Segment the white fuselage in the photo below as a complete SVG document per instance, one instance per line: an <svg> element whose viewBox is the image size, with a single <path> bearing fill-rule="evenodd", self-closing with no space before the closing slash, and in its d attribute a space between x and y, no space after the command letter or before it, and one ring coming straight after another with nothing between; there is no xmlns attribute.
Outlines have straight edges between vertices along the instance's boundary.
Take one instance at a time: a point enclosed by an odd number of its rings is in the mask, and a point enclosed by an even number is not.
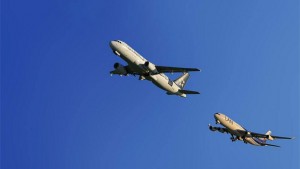
<svg viewBox="0 0 300 169"><path fill-rule="evenodd" d="M128 45L124 42L123 42L119 40L116 41L111 41L110 44L111 49L113 50L115 54L119 56L128 63L129 68L134 72L139 72L139 74L145 74L144 78L151 81L153 83L160 88L166 91L171 94L175 94L180 96L182 97L186 97L186 94L182 93L179 92L180 88L180 87L166 76L165 74L161 73L157 74L153 74L153 75L149 74L149 68L148 70L144 63L148 61Z"/></svg>
<svg viewBox="0 0 300 169"><path fill-rule="evenodd" d="M246 131L242 126L235 122L225 115L220 113L216 113L214 116L217 122L224 126L224 127L228 129L229 133L236 136L239 140L243 140L242 137L243 136L241 132L238 131ZM252 137L245 137L244 140L245 142L258 146L260 146L260 144Z"/></svg>

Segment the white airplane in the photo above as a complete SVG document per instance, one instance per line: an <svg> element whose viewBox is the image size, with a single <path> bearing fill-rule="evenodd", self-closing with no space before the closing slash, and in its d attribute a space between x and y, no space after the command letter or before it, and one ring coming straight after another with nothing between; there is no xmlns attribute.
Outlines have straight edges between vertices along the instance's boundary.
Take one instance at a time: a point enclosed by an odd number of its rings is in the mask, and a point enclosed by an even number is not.
<svg viewBox="0 0 300 169"><path fill-rule="evenodd" d="M267 140L282 139L292 139L294 138L287 137L275 136L271 135L271 131L269 130L266 134L262 134L251 132L247 130L240 125L235 122L225 115L220 113L215 113L214 118L215 116L216 124L220 124L224 126L226 128L218 127L214 127L209 124L209 129L212 131L218 131L222 133L226 132L227 133L231 134L231 138L232 142L236 141L237 140L243 140L245 144L249 143L253 145L260 146L271 146L280 147L280 146L269 144L266 143Z"/></svg>
<svg viewBox="0 0 300 169"><path fill-rule="evenodd" d="M117 74L121 76L130 74L135 75L139 75L139 80L143 80L145 79L150 81L160 88L166 91L168 95L178 95L182 97L186 97L186 94L200 94L196 91L185 90L183 89L189 77L188 71L201 71L196 68L185 68L175 67L157 66L152 63L148 61L128 45L126 43L119 40L114 40L110 42L110 46L114 53L115 54L120 57L128 63L128 66L124 66L119 63L115 63L114 66L115 70L111 71L111 75L113 74ZM183 75L177 79L173 81L168 78L164 73L173 73L175 72L183 72Z"/></svg>

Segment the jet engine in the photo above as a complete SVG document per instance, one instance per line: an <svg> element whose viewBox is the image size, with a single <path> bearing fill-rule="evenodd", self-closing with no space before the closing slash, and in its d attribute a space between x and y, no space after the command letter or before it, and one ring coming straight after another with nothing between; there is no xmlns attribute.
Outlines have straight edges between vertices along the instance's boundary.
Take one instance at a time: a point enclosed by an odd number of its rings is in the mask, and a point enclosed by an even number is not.
<svg viewBox="0 0 300 169"><path fill-rule="evenodd" d="M214 127L210 125L209 124L209 128L211 131L215 131L218 130Z"/></svg>
<svg viewBox="0 0 300 169"><path fill-rule="evenodd" d="M228 131L226 131L222 128L218 127L214 127L209 124L209 129L212 131L218 131L222 133L226 132Z"/></svg>
<svg viewBox="0 0 300 169"><path fill-rule="evenodd" d="M147 60L144 64L147 69L148 69L150 74L159 74L159 73L156 68L155 65L148 61Z"/></svg>
<svg viewBox="0 0 300 169"><path fill-rule="evenodd" d="M115 63L114 66L115 70L113 72L116 74L123 75L127 75L128 73L126 69L123 65L119 63Z"/></svg>
<svg viewBox="0 0 300 169"><path fill-rule="evenodd" d="M241 140L245 140L247 138L245 137L250 137L251 136L251 132L247 131L245 131L245 135L242 136L238 139Z"/></svg>
<svg viewBox="0 0 300 169"><path fill-rule="evenodd" d="M246 138L238 137L236 138L239 140L244 140Z"/></svg>
<svg viewBox="0 0 300 169"><path fill-rule="evenodd" d="M251 136L251 134L248 130L246 136Z"/></svg>
<svg viewBox="0 0 300 169"><path fill-rule="evenodd" d="M222 128L218 128L218 131L222 133L224 133L226 131Z"/></svg>

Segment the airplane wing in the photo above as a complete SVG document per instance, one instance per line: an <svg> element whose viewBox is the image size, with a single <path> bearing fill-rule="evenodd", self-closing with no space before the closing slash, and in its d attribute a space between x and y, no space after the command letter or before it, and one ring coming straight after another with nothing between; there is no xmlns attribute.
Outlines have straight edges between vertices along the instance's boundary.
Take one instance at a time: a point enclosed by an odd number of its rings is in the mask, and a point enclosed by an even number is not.
<svg viewBox="0 0 300 169"><path fill-rule="evenodd" d="M199 69L195 68L188 68L174 67L160 66L156 66L157 71L161 73L170 73L183 72L196 71L200 71Z"/></svg>
<svg viewBox="0 0 300 169"><path fill-rule="evenodd" d="M123 66L123 65L119 63L115 63L114 66L115 70L114 70L109 73L114 74L125 75L129 74L138 75L143 75L148 72L145 70L137 70L133 69L131 65ZM173 67L159 66L155 66L157 72L155 73L154 74L165 73L185 72L194 71L200 71L199 69L195 68L187 68ZM153 74L153 73L152 71L151 74ZM148 62L147 62L148 64L150 63Z"/></svg>
<svg viewBox="0 0 300 169"><path fill-rule="evenodd" d="M291 137L285 137L279 136L267 135L258 133L250 132L250 134L254 137L262 138L266 138L269 139L270 137L274 139L294 139Z"/></svg>
<svg viewBox="0 0 300 169"><path fill-rule="evenodd" d="M268 146L279 147L281 146L271 144L263 143L259 143L263 146Z"/></svg>
<svg viewBox="0 0 300 169"><path fill-rule="evenodd" d="M276 136L263 134L247 131L241 130L237 130L245 136L243 137L250 137L265 138L270 140L277 139L294 139L294 137L288 137Z"/></svg>

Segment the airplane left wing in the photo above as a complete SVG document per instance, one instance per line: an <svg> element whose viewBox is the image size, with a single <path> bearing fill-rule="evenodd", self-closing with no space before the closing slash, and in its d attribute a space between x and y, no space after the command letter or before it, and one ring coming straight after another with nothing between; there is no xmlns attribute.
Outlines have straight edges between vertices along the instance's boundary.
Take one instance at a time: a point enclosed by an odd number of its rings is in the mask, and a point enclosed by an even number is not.
<svg viewBox="0 0 300 169"><path fill-rule="evenodd" d="M293 139L293 137L285 137L279 136L267 135L258 133L250 132L250 133L253 137L264 138L271 139L269 140L276 139Z"/></svg>
<svg viewBox="0 0 300 169"><path fill-rule="evenodd" d="M199 69L195 68L188 68L174 67L160 66L156 66L157 71L160 73L170 73L183 72L196 71L200 71Z"/></svg>
<svg viewBox="0 0 300 169"><path fill-rule="evenodd" d="M254 137L261 138L265 138L269 140L278 139L294 139L294 137L288 137L276 136L263 134L252 132L241 130L237 130L241 133L243 133L244 137Z"/></svg>

